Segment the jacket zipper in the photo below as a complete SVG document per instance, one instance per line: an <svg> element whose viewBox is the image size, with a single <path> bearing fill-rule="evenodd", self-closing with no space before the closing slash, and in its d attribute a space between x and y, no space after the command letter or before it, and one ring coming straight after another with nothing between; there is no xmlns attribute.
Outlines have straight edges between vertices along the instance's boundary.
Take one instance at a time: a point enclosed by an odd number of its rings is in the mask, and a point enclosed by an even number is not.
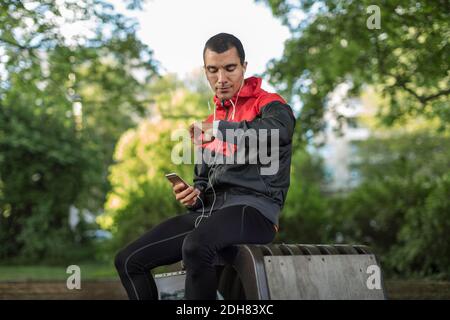
<svg viewBox="0 0 450 320"><path fill-rule="evenodd" d="M211 177L211 186L213 183L214 179L216 175L216 169L218 169L218 168L217 164L213 171ZM225 119L223 120L227 121L228 116L229 112L229 107L224 107L226 108L226 112Z"/></svg>
<svg viewBox="0 0 450 320"><path fill-rule="evenodd" d="M224 120L227 121L228 121L227 117L228 119L229 107L225 107L226 109L226 115Z"/></svg>

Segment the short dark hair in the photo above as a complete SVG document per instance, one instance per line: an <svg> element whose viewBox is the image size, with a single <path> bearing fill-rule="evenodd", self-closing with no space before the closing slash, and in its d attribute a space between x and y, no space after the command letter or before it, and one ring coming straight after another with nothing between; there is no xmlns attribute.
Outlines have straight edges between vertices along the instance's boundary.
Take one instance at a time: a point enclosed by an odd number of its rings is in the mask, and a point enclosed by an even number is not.
<svg viewBox="0 0 450 320"><path fill-rule="evenodd" d="M245 52L243 46L241 42L238 38L231 34L225 33L219 33L210 38L205 44L203 52L203 59L205 56L206 49L208 49L218 53L222 53L234 47L236 48L240 59L241 65L243 65L245 61Z"/></svg>

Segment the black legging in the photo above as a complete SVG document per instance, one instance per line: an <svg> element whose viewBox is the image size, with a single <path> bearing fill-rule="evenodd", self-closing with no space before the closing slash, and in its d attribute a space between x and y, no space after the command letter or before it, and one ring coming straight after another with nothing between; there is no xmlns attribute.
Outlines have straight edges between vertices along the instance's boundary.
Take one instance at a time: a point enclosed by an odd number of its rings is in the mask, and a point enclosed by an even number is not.
<svg viewBox="0 0 450 320"><path fill-rule="evenodd" d="M115 264L122 282L130 299L158 299L158 294L155 282L149 270L158 266L171 264L183 259L186 268L185 299L216 299L217 279L216 270L213 263L218 250L234 244L266 244L273 241L275 234L274 225L255 208L243 205L238 205L217 210L208 218L203 218L198 227L194 228L195 221L200 213L190 211L184 214L170 218L158 225L122 250L116 255Z"/></svg>

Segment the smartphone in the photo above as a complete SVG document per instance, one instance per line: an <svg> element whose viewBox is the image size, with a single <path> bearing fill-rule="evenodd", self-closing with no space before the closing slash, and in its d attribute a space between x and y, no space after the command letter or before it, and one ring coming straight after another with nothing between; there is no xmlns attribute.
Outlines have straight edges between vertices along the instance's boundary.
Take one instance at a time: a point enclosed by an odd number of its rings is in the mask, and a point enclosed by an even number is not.
<svg viewBox="0 0 450 320"><path fill-rule="evenodd" d="M166 177L172 184L174 187L176 184L180 184L180 183L185 185L185 189L189 187L189 184L187 183L180 177L175 173L170 173L165 175Z"/></svg>

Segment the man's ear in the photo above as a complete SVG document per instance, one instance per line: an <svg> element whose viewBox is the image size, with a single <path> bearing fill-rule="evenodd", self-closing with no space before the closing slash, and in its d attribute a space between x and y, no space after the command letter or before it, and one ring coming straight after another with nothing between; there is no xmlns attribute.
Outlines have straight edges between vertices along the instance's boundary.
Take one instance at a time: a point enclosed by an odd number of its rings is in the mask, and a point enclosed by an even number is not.
<svg viewBox="0 0 450 320"><path fill-rule="evenodd" d="M243 76L246 71L247 65L247 61L245 61L243 65Z"/></svg>

